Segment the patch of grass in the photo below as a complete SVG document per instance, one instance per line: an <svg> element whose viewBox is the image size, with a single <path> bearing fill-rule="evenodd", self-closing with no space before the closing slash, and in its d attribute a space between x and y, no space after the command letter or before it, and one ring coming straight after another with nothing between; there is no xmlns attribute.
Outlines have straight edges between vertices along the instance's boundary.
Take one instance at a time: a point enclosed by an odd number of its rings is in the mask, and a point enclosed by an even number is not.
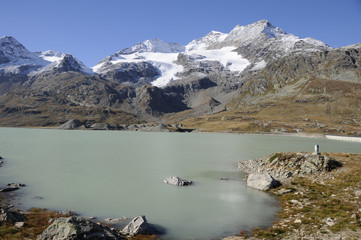
<svg viewBox="0 0 361 240"><path fill-rule="evenodd" d="M274 154L272 157L269 158L269 162L271 162L282 155L282 153L278 153Z"/></svg>

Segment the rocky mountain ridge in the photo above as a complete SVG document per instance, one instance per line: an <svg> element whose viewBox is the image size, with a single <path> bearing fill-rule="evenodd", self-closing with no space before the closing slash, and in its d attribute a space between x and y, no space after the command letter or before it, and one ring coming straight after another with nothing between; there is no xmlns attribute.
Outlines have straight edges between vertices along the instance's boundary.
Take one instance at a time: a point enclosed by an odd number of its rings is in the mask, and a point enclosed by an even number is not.
<svg viewBox="0 0 361 240"><path fill-rule="evenodd" d="M118 52L105 58L90 70L72 55L53 51L32 53L11 37L2 37L0 43L0 117L6 125L18 125L20 116L25 115L25 121L19 125L42 125L46 126L59 125L70 119L77 118L83 121L89 120L112 123L119 121L127 123L151 122L163 120L175 122L211 114L226 113L233 114L246 106L261 106L271 99L276 102L280 99L291 98L295 101L308 103L313 102L317 93L323 99L334 99L336 90L329 87L331 81L342 81L337 83L347 87L349 94L357 94L361 82L359 45L333 49L322 42L311 38L301 39L274 26L265 20L245 26L237 26L228 34L214 31L201 38L191 41L186 47L175 43L166 43L158 39L148 40ZM357 106L350 111L359 111L360 99L354 98L352 104ZM322 84L326 93L320 90ZM316 79L328 79L322 82Z"/></svg>

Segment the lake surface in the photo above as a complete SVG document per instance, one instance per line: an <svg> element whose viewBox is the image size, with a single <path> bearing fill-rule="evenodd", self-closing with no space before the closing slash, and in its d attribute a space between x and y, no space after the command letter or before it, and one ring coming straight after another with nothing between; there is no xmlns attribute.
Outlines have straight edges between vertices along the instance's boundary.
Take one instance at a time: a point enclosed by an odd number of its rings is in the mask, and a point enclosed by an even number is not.
<svg viewBox="0 0 361 240"><path fill-rule="evenodd" d="M265 156L277 151L312 151L314 144L320 144L320 152L346 152L361 153L361 144L331 140L274 136L194 133L156 133L105 131L78 131L30 129L0 128L0 156L4 157L4 164L0 171L0 186L10 182L22 182L28 185L17 192L22 195L19 200L22 208L39 207L60 210L70 209L84 216L94 216L102 218L134 217L143 213L149 222L164 227L167 231L162 239L217 239L221 237L238 233L242 230L271 224L279 209L277 200L271 195L246 187L243 173L237 171L234 164L239 161ZM178 176L194 181L194 185L187 187L178 187L165 184L161 181L170 176ZM229 181L223 181L219 178L229 178ZM35 199L39 195L44 199Z"/></svg>

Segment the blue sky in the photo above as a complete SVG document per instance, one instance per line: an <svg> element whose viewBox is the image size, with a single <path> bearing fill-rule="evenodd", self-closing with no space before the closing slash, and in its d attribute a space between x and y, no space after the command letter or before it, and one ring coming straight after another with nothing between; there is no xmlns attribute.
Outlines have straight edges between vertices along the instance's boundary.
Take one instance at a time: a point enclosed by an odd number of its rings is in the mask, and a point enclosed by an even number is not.
<svg viewBox="0 0 361 240"><path fill-rule="evenodd" d="M14 37L31 51L57 50L63 52L72 54L89 66L93 66L105 57L119 50L148 39L159 38L165 41L175 42L186 44L192 40L203 36L213 30L229 33L237 24L246 25L264 19L268 20L285 31L300 37L312 37L325 42L334 48L361 42L361 0L216 0L60 0L0 0L0 7L0 36L10 35Z"/></svg>

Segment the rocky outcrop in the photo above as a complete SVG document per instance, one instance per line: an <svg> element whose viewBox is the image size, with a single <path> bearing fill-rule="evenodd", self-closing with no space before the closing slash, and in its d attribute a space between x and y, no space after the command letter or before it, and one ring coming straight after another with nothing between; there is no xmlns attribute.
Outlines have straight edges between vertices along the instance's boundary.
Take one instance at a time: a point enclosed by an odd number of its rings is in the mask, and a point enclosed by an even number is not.
<svg viewBox="0 0 361 240"><path fill-rule="evenodd" d="M8 192L17 190L21 187L27 186L25 184L21 183L8 183L6 187L5 188L1 188L0 191L1 192Z"/></svg>
<svg viewBox="0 0 361 240"><path fill-rule="evenodd" d="M38 236L37 240L61 239L64 240L113 240L124 239L123 237L114 231L113 231L107 227L101 225L85 219L81 217L70 217L68 218L60 218L56 220L46 229Z"/></svg>
<svg viewBox="0 0 361 240"><path fill-rule="evenodd" d="M148 223L145 217L146 216L140 215L131 220L131 222L121 231L123 235L128 235L132 236L140 234L147 235L153 234L156 232L154 228Z"/></svg>
<svg viewBox="0 0 361 240"><path fill-rule="evenodd" d="M258 189L263 191L280 186L280 183L271 176L270 174L266 173L253 173L249 175L247 181L247 186L250 187Z"/></svg>
<svg viewBox="0 0 361 240"><path fill-rule="evenodd" d="M114 81L122 83L125 82L144 84L148 84L161 74L159 69L147 62L127 62L112 64L109 61L108 64L103 65L101 71L105 73L100 75L110 81Z"/></svg>
<svg viewBox="0 0 361 240"><path fill-rule="evenodd" d="M81 126L82 124L82 122L77 119L74 119L70 120L59 126L58 129L70 130L75 129Z"/></svg>
<svg viewBox="0 0 361 240"><path fill-rule="evenodd" d="M113 127L106 123L95 123L91 125L90 128L90 129L95 130L109 130L113 129Z"/></svg>
<svg viewBox="0 0 361 240"><path fill-rule="evenodd" d="M5 206L0 208L0 223L4 222L8 222L12 223L21 222L25 221L26 219L25 215L20 212L20 211L9 206Z"/></svg>
<svg viewBox="0 0 361 240"><path fill-rule="evenodd" d="M342 166L342 164L334 159L320 154L308 153L276 153L264 158L245 161L237 164L239 169L247 173L267 173L276 179L281 181L295 175L301 176L323 172L327 172Z"/></svg>
<svg viewBox="0 0 361 240"><path fill-rule="evenodd" d="M186 180L176 176L172 176L172 177L167 178L164 180L163 181L164 183L178 186L187 186L192 184L193 182L189 180Z"/></svg>

